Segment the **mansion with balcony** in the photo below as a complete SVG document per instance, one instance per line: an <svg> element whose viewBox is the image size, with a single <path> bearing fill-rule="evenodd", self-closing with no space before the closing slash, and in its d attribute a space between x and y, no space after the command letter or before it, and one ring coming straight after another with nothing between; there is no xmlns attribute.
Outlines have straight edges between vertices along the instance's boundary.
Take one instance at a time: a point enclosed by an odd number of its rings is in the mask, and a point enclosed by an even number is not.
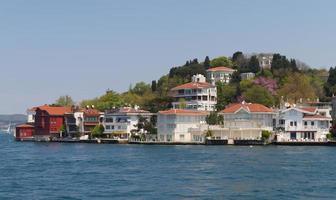
<svg viewBox="0 0 336 200"><path fill-rule="evenodd" d="M332 118L327 114L323 115L323 113L319 113L319 110L315 107L289 107L279 111L279 121L278 127L283 130L277 135L277 141L281 142L296 141L326 141L328 133L332 123Z"/></svg>
<svg viewBox="0 0 336 200"><path fill-rule="evenodd" d="M137 127L138 122L139 124L139 118L143 116L144 120L150 121L151 117L155 114L149 112L149 111L139 109L138 107L133 108L129 107L124 107L122 108L109 110L105 111L104 123L103 124L105 129L104 133L107 137L121 139L129 139L133 131L138 132ZM140 133L144 133L144 130L139 130Z"/></svg>
<svg viewBox="0 0 336 200"><path fill-rule="evenodd" d="M174 99L173 106L174 109L184 109L206 111L215 111L217 102L217 88L213 85L206 82L206 78L201 74L197 74L192 77L192 82L181 85L171 89L170 94Z"/></svg>
<svg viewBox="0 0 336 200"><path fill-rule="evenodd" d="M207 78L209 82L213 85L216 85L217 82L228 83L230 82L232 74L237 70L231 69L233 68L223 67L213 67L215 68L211 68L206 71L207 73Z"/></svg>

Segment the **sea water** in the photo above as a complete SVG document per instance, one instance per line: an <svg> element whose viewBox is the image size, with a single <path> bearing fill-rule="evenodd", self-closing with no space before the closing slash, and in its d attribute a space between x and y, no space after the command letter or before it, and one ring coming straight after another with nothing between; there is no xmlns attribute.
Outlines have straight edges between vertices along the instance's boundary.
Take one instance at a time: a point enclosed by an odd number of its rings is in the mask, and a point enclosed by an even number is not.
<svg viewBox="0 0 336 200"><path fill-rule="evenodd" d="M336 147L294 146L173 146L96 144L75 144L15 142L10 135L0 134L0 199L294 199L334 199L336 195Z"/></svg>

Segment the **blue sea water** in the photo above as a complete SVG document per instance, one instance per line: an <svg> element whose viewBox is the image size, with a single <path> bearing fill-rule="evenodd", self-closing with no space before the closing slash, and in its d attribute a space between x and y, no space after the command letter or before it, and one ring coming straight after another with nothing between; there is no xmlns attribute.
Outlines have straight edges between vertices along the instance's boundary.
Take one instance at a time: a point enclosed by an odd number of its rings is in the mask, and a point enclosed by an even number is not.
<svg viewBox="0 0 336 200"><path fill-rule="evenodd" d="M336 147L300 147L278 146L256 146L252 147L232 146L156 146L134 145L96 144L71 144L16 142L8 135L0 134L0 199L334 199L336 195Z"/></svg>

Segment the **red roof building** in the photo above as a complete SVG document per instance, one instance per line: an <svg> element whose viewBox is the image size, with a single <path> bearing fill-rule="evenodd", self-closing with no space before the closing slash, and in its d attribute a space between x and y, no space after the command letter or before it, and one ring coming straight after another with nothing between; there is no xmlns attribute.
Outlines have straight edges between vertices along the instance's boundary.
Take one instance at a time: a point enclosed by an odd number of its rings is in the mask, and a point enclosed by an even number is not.
<svg viewBox="0 0 336 200"><path fill-rule="evenodd" d="M214 111L217 101L217 87L206 82L206 78L201 74L197 74L192 77L192 82L180 85L171 89L170 94L174 99L173 106L174 109L182 109L197 110L210 111Z"/></svg>
<svg viewBox="0 0 336 200"><path fill-rule="evenodd" d="M61 128L65 123L64 122L64 118L66 113L71 113L73 108L69 107L65 107L55 106L43 105L45 106L34 107L35 113L35 135L38 136L59 136Z"/></svg>
<svg viewBox="0 0 336 200"><path fill-rule="evenodd" d="M261 104L253 103L249 103L241 102L243 103L239 103L231 104L225 108L222 112L223 113L236 113L240 110L242 109L249 113L272 113L274 112L272 109L265 106Z"/></svg>
<svg viewBox="0 0 336 200"><path fill-rule="evenodd" d="M207 78L209 82L213 85L215 85L217 82L228 83L230 82L232 74L237 70L227 67L221 66L219 67L211 68L207 70Z"/></svg>
<svg viewBox="0 0 336 200"><path fill-rule="evenodd" d="M224 116L224 127L229 128L255 128L272 131L275 125L274 123L275 117L275 113L272 109L265 106L261 104L253 103L249 103L244 102L238 103L228 105L224 110L219 113Z"/></svg>

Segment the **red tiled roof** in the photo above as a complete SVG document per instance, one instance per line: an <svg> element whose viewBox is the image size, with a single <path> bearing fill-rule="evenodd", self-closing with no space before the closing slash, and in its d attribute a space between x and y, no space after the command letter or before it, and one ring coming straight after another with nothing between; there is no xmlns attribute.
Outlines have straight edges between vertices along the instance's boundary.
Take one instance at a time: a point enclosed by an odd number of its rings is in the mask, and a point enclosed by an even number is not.
<svg viewBox="0 0 336 200"><path fill-rule="evenodd" d="M183 109L170 109L172 110L160 111L159 110L159 114L168 115L207 115L210 113L206 111L189 110Z"/></svg>
<svg viewBox="0 0 336 200"><path fill-rule="evenodd" d="M65 115L63 114L72 112L72 108L70 107L55 106L43 105L44 106L35 107L29 110L31 110L32 111L38 109L43 110L47 112L48 112L49 115Z"/></svg>
<svg viewBox="0 0 336 200"><path fill-rule="evenodd" d="M19 128L34 128L34 126L29 124L22 124L15 127Z"/></svg>
<svg viewBox="0 0 336 200"><path fill-rule="evenodd" d="M305 107L301 108L298 109L308 112L314 113L317 109L318 108L312 107Z"/></svg>
<svg viewBox="0 0 336 200"><path fill-rule="evenodd" d="M210 84L211 83L203 82L189 82L191 83L187 83L173 88L171 90L189 89L198 89L211 88L216 87Z"/></svg>
<svg viewBox="0 0 336 200"><path fill-rule="evenodd" d="M219 67L211 68L206 71L211 72L215 72L219 71L228 72L234 72L235 70L231 68L222 66Z"/></svg>
<svg viewBox="0 0 336 200"><path fill-rule="evenodd" d="M90 108L86 109L88 108L84 108L83 110L82 108L82 113L83 111L84 115L89 116L99 116L100 115L100 111L96 109Z"/></svg>
<svg viewBox="0 0 336 200"><path fill-rule="evenodd" d="M232 104L230 105L222 111L220 112L225 113L234 113L243 108L249 112L254 113L269 113L273 112L273 110L261 104L253 103L235 103L237 104Z"/></svg>

